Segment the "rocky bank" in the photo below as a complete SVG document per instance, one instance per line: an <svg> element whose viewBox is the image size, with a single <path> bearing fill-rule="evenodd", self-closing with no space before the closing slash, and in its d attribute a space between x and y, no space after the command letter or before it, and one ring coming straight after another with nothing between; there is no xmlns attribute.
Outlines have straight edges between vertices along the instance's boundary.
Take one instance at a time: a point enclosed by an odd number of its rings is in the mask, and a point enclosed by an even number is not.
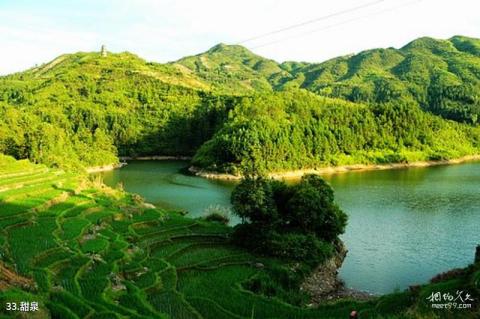
<svg viewBox="0 0 480 319"><path fill-rule="evenodd" d="M314 307L326 301L334 300L344 298L350 298L358 300L366 300L374 297L374 295L365 292L347 288L342 280L338 276L338 270L342 265L348 251L341 240L337 245L335 255L319 266L305 279L300 288L302 290L307 292L311 297L311 303L309 306Z"/></svg>

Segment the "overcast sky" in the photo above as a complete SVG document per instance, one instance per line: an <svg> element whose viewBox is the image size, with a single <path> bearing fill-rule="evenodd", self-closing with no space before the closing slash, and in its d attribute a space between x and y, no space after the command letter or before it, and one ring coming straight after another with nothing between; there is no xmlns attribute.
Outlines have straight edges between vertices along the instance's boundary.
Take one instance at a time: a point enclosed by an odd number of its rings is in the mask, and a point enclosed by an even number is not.
<svg viewBox="0 0 480 319"><path fill-rule="evenodd" d="M335 16L242 44L258 54L279 61L290 60L320 62L333 57L378 47L400 47L414 39L423 36L447 38L458 34L480 38L480 0L294 0L116 0L0 0L0 74L19 71L50 60L61 54L82 51L97 51L103 43L111 52L130 51L150 61L165 62L202 52L220 42L231 44L290 26L331 15ZM341 14L336 14L360 6L366 7Z"/></svg>

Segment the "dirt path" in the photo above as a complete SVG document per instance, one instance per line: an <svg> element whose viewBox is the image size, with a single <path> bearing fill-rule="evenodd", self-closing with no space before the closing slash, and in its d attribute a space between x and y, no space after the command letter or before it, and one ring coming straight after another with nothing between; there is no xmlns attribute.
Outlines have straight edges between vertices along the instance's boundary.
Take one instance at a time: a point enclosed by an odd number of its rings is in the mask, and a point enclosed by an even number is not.
<svg viewBox="0 0 480 319"><path fill-rule="evenodd" d="M6 267L3 262L0 261L0 291L13 287L23 287L30 288L34 286L34 282L30 279L22 276Z"/></svg>

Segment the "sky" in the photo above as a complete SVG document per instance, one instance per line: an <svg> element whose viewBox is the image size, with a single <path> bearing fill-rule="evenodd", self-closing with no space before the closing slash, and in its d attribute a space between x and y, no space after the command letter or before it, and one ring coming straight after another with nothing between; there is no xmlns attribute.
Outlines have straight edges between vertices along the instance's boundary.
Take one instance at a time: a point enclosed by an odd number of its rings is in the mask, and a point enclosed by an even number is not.
<svg viewBox="0 0 480 319"><path fill-rule="evenodd" d="M457 34L480 38L480 0L248 0L237 1L219 0L107 0L0 0L0 75L27 69L35 65L47 62L62 54L83 51L98 51L103 43L112 52L130 51L149 61L165 62L200 53L219 43L243 45L260 55L282 62L291 61L321 62L337 56L355 53L368 49L380 47L401 47L416 38L426 36L445 39ZM299 24L304 25L279 32L274 32ZM264 37L258 37L269 33L274 33Z"/></svg>

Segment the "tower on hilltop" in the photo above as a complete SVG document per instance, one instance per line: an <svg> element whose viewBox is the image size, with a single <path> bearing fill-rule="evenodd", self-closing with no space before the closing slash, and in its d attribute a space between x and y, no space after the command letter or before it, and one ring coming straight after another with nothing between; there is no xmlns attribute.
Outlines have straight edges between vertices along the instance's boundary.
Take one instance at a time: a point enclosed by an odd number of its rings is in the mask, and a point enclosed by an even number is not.
<svg viewBox="0 0 480 319"><path fill-rule="evenodd" d="M101 55L102 57L106 57L107 56L107 52L106 47L107 46L103 45L101 47Z"/></svg>

